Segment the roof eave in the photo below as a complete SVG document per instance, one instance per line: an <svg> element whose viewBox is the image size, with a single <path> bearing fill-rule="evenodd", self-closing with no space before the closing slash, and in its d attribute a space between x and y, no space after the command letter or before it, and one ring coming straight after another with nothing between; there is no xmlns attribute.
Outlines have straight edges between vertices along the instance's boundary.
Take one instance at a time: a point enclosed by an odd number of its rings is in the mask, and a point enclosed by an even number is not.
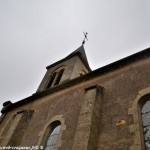
<svg viewBox="0 0 150 150"><path fill-rule="evenodd" d="M6 108L7 109L1 109L3 110L2 113L5 113L15 108L30 102L42 97L46 95L48 95L55 92L59 92L58 91L80 83L91 79L91 78L99 76L105 74L109 72L114 71L127 65L131 63L136 62L144 58L146 58L150 57L150 48L148 48L144 50L127 57L126 57L122 59L107 65L101 68L95 70L91 72L86 74L86 75L76 78L67 82L63 83L59 85L46 90L38 93L36 93L31 96L17 102L13 103Z"/></svg>

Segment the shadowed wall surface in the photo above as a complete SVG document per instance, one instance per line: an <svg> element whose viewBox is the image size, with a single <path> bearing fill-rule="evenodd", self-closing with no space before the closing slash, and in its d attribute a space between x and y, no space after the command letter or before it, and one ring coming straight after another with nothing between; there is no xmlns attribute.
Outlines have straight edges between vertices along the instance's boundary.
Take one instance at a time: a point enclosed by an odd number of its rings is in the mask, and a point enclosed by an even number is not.
<svg viewBox="0 0 150 150"><path fill-rule="evenodd" d="M12 105L1 112L6 115L1 122L0 127L0 145L10 145L13 134L9 141L5 144L5 129L11 118L15 114L23 110L33 110L32 115L29 115L28 121L26 121L26 116L20 124L24 127L25 131L19 130L13 131L15 136L15 140L20 142L16 143L20 146L25 146L44 145L45 141L44 134L46 136L47 128L51 123L53 121L60 121L62 125L56 146L56 150L79 150L83 149L88 150L108 150L112 149L117 150L144 150L144 147L142 135L143 130L140 122L135 122L135 115L131 112L131 108L133 111L134 101L140 90L147 89L150 87L150 70L149 68L150 64L149 49L140 53L105 67L88 73L83 76L79 76L74 79L51 88L34 94L34 95ZM135 133L132 128L135 124L141 126L141 128L137 128ZM24 126L23 122L28 122L28 125ZM80 69L84 68L83 65L79 65ZM140 114L136 116L136 117L141 118ZM77 69L75 67L74 72L76 73ZM78 63L82 63L80 60Z"/></svg>

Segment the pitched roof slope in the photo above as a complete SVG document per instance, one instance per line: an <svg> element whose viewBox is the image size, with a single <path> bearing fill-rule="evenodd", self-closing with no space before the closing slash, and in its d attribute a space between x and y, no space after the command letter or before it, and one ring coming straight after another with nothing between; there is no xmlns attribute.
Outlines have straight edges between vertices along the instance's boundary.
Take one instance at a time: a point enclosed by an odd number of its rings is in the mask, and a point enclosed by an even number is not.
<svg viewBox="0 0 150 150"><path fill-rule="evenodd" d="M48 69L51 67L64 61L77 55L80 57L83 62L87 67L88 70L91 71L91 69L88 62L84 47L82 44L81 46L66 57L65 58L58 61L46 67Z"/></svg>
<svg viewBox="0 0 150 150"><path fill-rule="evenodd" d="M86 55L85 50L83 45L80 46L80 47L67 56L68 57L69 57L76 54L76 53L80 53L82 57L83 57L87 64L88 64L87 56Z"/></svg>

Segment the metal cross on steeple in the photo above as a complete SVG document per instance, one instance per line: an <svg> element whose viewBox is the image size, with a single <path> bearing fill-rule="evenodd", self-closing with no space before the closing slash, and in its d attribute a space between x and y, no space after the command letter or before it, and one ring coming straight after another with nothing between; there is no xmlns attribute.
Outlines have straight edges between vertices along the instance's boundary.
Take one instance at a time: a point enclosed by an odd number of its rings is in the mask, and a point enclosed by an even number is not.
<svg viewBox="0 0 150 150"><path fill-rule="evenodd" d="M87 35L88 33L87 32L83 32L84 34L84 39L82 43L83 46L85 44L85 40L89 40L87 39Z"/></svg>

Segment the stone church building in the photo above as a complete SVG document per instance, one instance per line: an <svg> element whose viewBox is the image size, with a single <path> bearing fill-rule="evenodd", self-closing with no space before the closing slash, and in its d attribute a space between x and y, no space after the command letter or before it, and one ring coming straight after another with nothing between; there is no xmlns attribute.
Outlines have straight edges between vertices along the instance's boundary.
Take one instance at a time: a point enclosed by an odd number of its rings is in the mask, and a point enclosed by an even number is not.
<svg viewBox="0 0 150 150"><path fill-rule="evenodd" d="M150 150L150 49L146 49L135 54L105 66L93 71L90 69L83 45L66 57L54 63L47 67L47 71L37 90L33 95L14 103L10 101L5 102L1 111L2 114L0 118L0 148L13 148L17 146L36 149L55 150Z"/></svg>

